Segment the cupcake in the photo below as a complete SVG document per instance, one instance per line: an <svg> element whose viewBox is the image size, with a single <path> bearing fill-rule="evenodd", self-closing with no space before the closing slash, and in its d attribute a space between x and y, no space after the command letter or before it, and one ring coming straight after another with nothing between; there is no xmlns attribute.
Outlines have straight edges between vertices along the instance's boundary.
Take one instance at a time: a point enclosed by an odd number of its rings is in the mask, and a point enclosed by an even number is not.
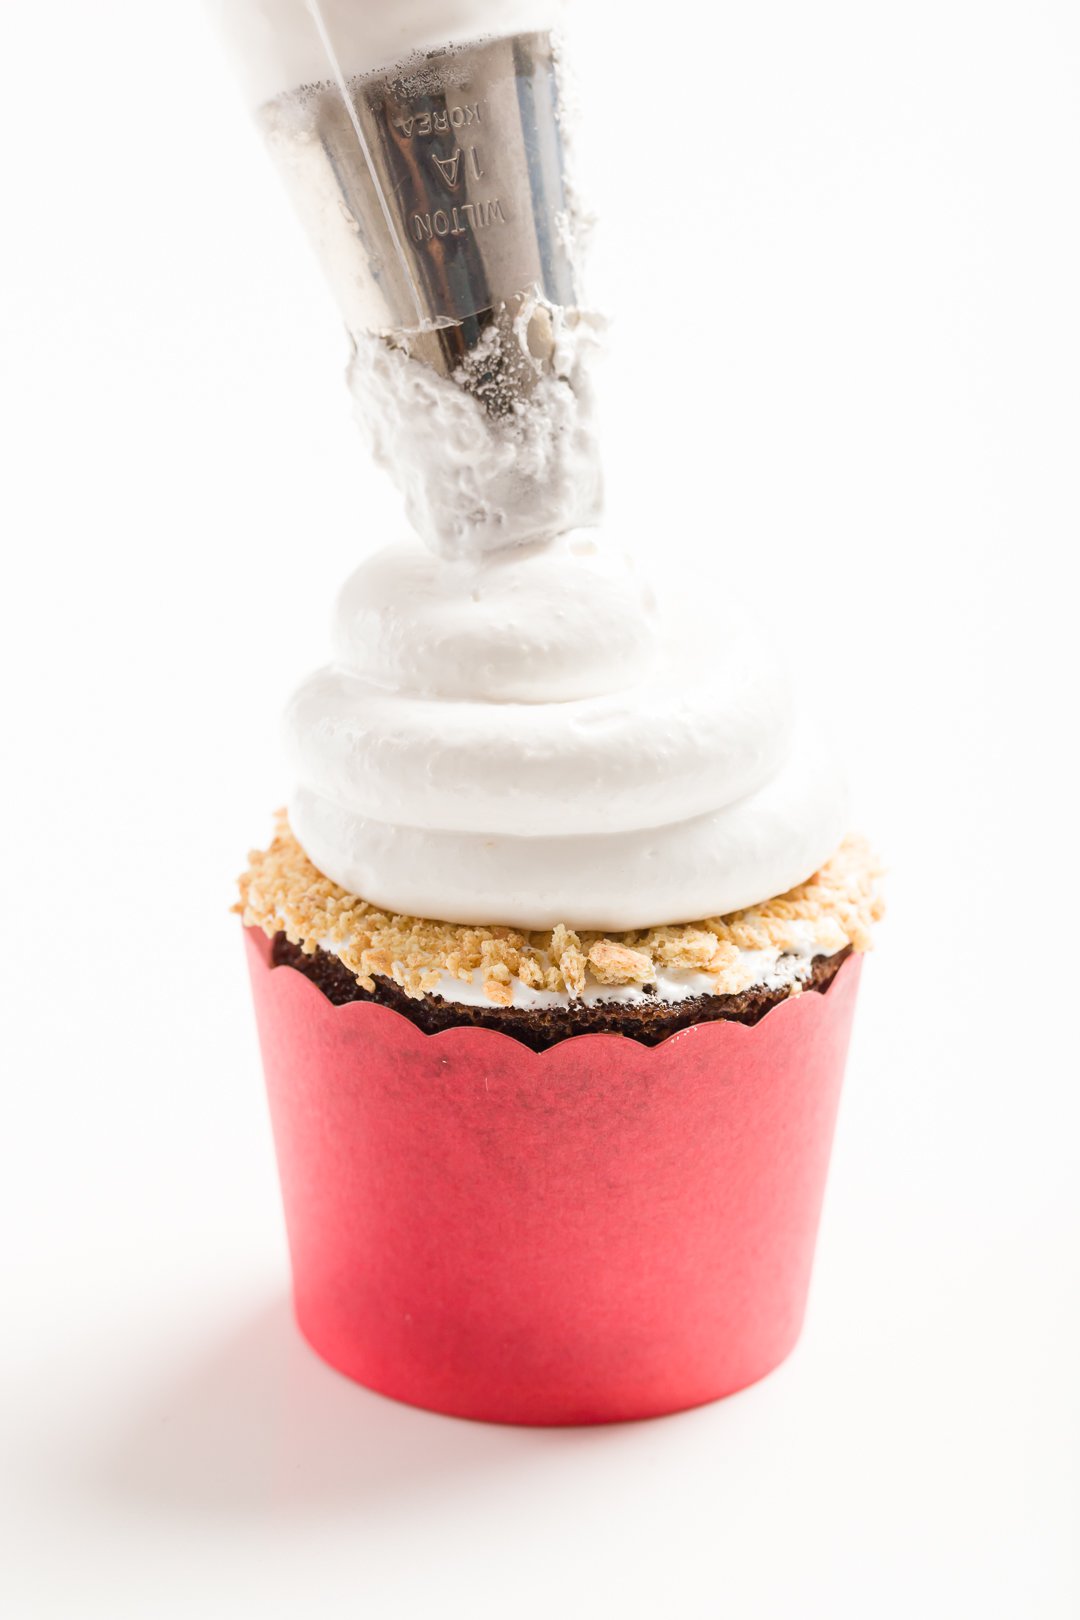
<svg viewBox="0 0 1080 1620"><path fill-rule="evenodd" d="M800 1330L860 961L879 907L874 859L850 831L841 779L812 715L799 713L771 636L732 597L658 590L604 526L591 368L604 323L580 295L583 236L556 0L516 0L493 9L469 0L307 6L300 0L221 0L252 108L337 298L350 340L349 385L376 459L397 483L414 536L377 551L348 580L336 606L331 663L300 686L285 717L293 793L268 849L252 854L240 898L282 1187L299 1327L325 1360L368 1387L427 1408L474 1418L555 1425L650 1416L718 1398L762 1376L789 1352Z"/></svg>
<svg viewBox="0 0 1080 1620"><path fill-rule="evenodd" d="M347 582L336 609L332 663L301 686L285 723L297 788L267 850L253 852L240 886L303 1333L329 1362L370 1387L437 1411L502 1421L574 1424L654 1415L720 1397L760 1377L788 1354L800 1330L858 973L880 907L877 866L865 842L848 834L843 786L821 735L797 709L770 642L737 610L657 598L603 531L576 532L536 546L448 562L410 541L380 551Z"/></svg>

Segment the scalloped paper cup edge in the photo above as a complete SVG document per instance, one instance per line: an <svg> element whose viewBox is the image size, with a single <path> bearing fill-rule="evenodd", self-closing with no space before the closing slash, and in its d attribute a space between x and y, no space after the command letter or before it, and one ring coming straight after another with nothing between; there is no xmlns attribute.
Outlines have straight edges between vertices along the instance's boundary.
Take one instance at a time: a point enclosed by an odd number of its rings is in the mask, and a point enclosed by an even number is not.
<svg viewBox="0 0 1080 1620"><path fill-rule="evenodd" d="M760 1379L788 1355L800 1333L861 964L857 955L845 962L825 993L808 992L780 1004L754 1026L719 1021L692 1026L652 1048L609 1033L574 1037L538 1054L499 1032L467 1027L428 1036L395 1010L362 1001L336 1008L302 973L271 964L269 939L250 927L245 934L290 1246L297 1320L310 1345L333 1367L372 1389L417 1406L468 1418L520 1424L586 1424L656 1416L713 1401Z"/></svg>

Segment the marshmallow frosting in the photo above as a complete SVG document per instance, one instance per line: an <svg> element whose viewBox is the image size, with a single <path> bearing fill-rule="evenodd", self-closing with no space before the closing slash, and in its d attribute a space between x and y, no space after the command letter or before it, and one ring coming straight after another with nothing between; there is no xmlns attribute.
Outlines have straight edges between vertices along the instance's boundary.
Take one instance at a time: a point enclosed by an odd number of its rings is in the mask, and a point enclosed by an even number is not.
<svg viewBox="0 0 1080 1620"><path fill-rule="evenodd" d="M496 321L472 356L473 373L445 379L404 348L352 320L351 388L377 459L396 479L418 539L391 545L359 567L339 596L331 664L304 683L287 709L286 735L295 782L290 823L307 856L333 883L389 911L458 923L622 931L727 914L776 896L809 878L836 849L845 831L845 799L831 756L796 706L775 650L726 594L655 595L625 555L598 528L600 484L588 366L600 327L582 311L550 307L536 288L520 287L507 331ZM549 28L559 20L560 0L366 0L210 0L233 47L252 103L289 102L270 132L306 160L317 137L302 121L304 85L349 79L450 43ZM503 413L487 411L474 385L507 368L535 372L530 389ZM323 259L357 221L345 217L335 184L314 199ZM293 180L308 187L323 184L302 162ZM569 128L559 120L562 163ZM572 236L570 212L555 221Z"/></svg>
<svg viewBox="0 0 1080 1620"><path fill-rule="evenodd" d="M628 559L597 531L581 530L545 543L447 560L411 541L389 546L358 568L336 605L333 663L300 686L287 711L285 737L298 786L289 809L294 832L313 863L337 884L387 909L462 923L624 930L729 913L783 892L809 877L833 852L845 832L845 795L830 753L806 721L798 721L790 685L774 654L735 605L685 594L659 600Z"/></svg>

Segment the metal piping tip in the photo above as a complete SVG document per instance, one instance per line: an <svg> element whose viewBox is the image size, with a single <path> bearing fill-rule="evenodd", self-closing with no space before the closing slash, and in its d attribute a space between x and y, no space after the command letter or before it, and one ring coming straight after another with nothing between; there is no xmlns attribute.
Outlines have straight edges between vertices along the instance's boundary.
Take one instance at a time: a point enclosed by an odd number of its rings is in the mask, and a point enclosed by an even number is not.
<svg viewBox="0 0 1080 1620"><path fill-rule="evenodd" d="M549 33L530 33L418 55L388 70L344 80L331 56L329 78L276 97L261 110L261 122L353 335L376 333L474 395L494 419L512 413L554 362L551 307L576 305L571 218L565 184L556 59Z"/></svg>

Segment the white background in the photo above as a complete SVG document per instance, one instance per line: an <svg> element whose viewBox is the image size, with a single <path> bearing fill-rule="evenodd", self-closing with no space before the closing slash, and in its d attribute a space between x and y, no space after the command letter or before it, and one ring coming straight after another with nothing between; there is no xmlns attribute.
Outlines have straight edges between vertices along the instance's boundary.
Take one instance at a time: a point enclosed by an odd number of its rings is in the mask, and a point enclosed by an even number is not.
<svg viewBox="0 0 1080 1620"><path fill-rule="evenodd" d="M601 227L594 281L614 320L605 412L612 530L719 595L733 578L753 593L846 741L865 826L889 858L891 915L866 974L806 1333L792 1361L760 1386L713 1408L646 1425L561 1433L514 1432L443 1420L371 1396L323 1368L290 1327L285 1246L232 895L233 877L286 793L275 728L286 692L324 653L331 595L360 555L401 528L394 493L371 472L348 416L339 321L196 7L59 0L3 8L3 500L4 1028L2 1421L4 1548L0 1604L12 1617L353 1616L1067 1617L1080 1610L1076 977L1075 669L1080 398L1080 14L1072 0L666 2L659 38L627 8L583 11L577 55Z"/></svg>

